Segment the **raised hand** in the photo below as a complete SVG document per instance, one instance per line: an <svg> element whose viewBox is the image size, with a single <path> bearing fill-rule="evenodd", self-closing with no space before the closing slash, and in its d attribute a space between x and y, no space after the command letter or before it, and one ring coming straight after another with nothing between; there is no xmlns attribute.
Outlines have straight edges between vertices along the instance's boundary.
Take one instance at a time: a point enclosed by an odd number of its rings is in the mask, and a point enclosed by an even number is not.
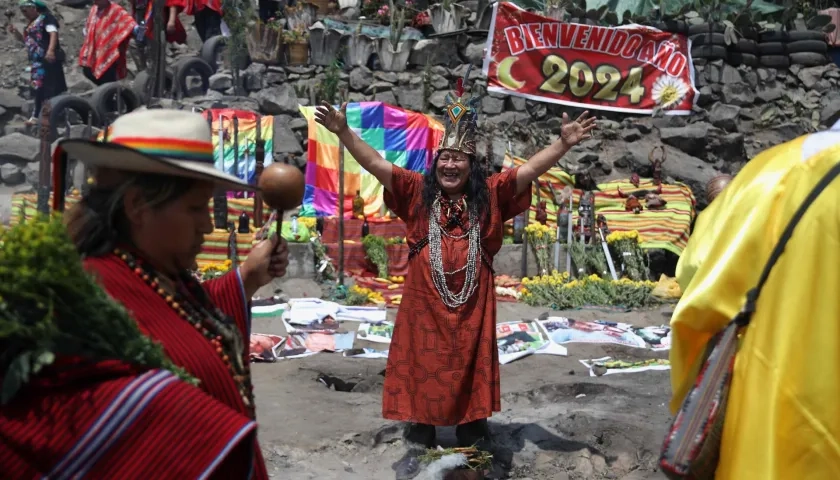
<svg viewBox="0 0 840 480"><path fill-rule="evenodd" d="M340 110L336 110L329 102L323 102L321 106L317 107L315 113L315 118L316 122L324 126L331 132L335 134L340 134L348 128L346 116L346 110L347 104L346 102L341 105Z"/></svg>
<svg viewBox="0 0 840 480"><path fill-rule="evenodd" d="M582 141L591 138L590 132L597 127L595 121L595 117L589 116L589 111L584 111L574 122L570 122L567 114L563 113L562 117L561 140L569 147L575 146Z"/></svg>

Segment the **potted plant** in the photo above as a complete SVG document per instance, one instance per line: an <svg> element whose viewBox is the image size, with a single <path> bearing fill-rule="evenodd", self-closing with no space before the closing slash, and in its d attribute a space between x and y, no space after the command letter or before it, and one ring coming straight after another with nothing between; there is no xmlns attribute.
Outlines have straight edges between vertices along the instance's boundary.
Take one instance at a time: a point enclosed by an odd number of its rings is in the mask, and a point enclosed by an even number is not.
<svg viewBox="0 0 840 480"><path fill-rule="evenodd" d="M376 52L378 44L377 39L361 33L362 28L362 24L358 22L355 32L351 35L346 36L342 38L344 63L348 67L366 66L372 54Z"/></svg>
<svg viewBox="0 0 840 480"><path fill-rule="evenodd" d="M408 59L415 41L404 41L401 39L403 30L405 25L405 11L404 7L399 7L394 4L393 0L389 0L390 22L390 34L388 39L384 38L379 40L378 56L383 70L394 72L400 72L405 71L408 63Z"/></svg>
<svg viewBox="0 0 840 480"><path fill-rule="evenodd" d="M246 42L249 54L253 62L269 65L279 65L282 59L283 45L283 20L278 18L273 17L264 23L260 21L256 22L253 29L250 30L246 38Z"/></svg>
<svg viewBox="0 0 840 480"><path fill-rule="evenodd" d="M443 34L457 31L461 29L465 19L470 15L469 9L458 4L454 3L450 0L443 0L439 3L434 4L429 7L429 14L432 26L437 34Z"/></svg>
<svg viewBox="0 0 840 480"><path fill-rule="evenodd" d="M566 14L566 10L571 4L571 0L546 0L545 5L545 11L543 12L545 16L556 20L561 21L565 19Z"/></svg>
<svg viewBox="0 0 840 480"><path fill-rule="evenodd" d="M378 9L375 15L375 20L383 25L390 25L391 12L389 10L389 5L385 4Z"/></svg>
<svg viewBox="0 0 840 480"><path fill-rule="evenodd" d="M319 21L309 28L309 48L311 56L311 64L315 65L326 66L330 65L335 62L338 52L341 47L342 39L342 33L334 29L328 29L323 23Z"/></svg>
<svg viewBox="0 0 840 480"><path fill-rule="evenodd" d="M298 29L300 28L307 29L316 22L317 14L317 7L311 3L305 2L300 2L292 6L285 6L286 28L290 30Z"/></svg>
<svg viewBox="0 0 840 480"><path fill-rule="evenodd" d="M307 65L309 62L309 31L304 27L299 26L292 29L283 30L283 40L288 47L288 56L290 65Z"/></svg>

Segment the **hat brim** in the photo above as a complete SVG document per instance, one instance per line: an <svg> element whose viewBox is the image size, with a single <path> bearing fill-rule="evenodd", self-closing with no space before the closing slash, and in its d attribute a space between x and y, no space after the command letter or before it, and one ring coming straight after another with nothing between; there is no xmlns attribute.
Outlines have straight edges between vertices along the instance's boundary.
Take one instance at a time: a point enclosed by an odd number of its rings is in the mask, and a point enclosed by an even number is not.
<svg viewBox="0 0 840 480"><path fill-rule="evenodd" d="M90 167L110 168L116 170L190 178L210 182L225 190L242 191L257 191L257 188L233 176L217 170L214 165L197 162L148 155L131 148L118 144L76 138L61 140L57 147L61 149L71 157Z"/></svg>

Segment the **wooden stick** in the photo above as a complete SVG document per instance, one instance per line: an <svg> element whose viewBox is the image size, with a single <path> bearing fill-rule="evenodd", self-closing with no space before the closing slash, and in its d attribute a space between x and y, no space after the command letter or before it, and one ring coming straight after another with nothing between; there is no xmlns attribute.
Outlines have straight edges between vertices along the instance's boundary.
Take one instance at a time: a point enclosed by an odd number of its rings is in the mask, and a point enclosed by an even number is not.
<svg viewBox="0 0 840 480"><path fill-rule="evenodd" d="M338 263L338 276L337 281L339 285L344 285L344 202L344 191L345 187L344 182L344 161L345 149L343 143L340 143L339 148L339 174L338 172L339 184L338 200L339 202L338 215L339 219L338 230Z"/></svg>
<svg viewBox="0 0 840 480"><path fill-rule="evenodd" d="M265 142L262 137L261 130L261 115L256 115L256 134L255 157L255 180L258 185L259 180L264 168ZM257 229L263 226L263 202L261 193L258 189L254 195L254 207L253 211L254 217L254 224Z"/></svg>

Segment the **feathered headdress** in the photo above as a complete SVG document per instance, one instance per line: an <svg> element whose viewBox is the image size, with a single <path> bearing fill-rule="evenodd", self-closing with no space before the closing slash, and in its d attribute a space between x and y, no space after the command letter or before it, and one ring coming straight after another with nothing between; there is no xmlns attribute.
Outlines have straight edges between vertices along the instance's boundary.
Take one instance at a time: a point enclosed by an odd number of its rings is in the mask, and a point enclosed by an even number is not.
<svg viewBox="0 0 840 480"><path fill-rule="evenodd" d="M480 97L467 91L466 86L471 69L469 65L463 78L458 79L455 92L456 98L449 93L446 98L445 131L438 150L450 150L459 151L471 155L476 155L476 144L478 113Z"/></svg>

